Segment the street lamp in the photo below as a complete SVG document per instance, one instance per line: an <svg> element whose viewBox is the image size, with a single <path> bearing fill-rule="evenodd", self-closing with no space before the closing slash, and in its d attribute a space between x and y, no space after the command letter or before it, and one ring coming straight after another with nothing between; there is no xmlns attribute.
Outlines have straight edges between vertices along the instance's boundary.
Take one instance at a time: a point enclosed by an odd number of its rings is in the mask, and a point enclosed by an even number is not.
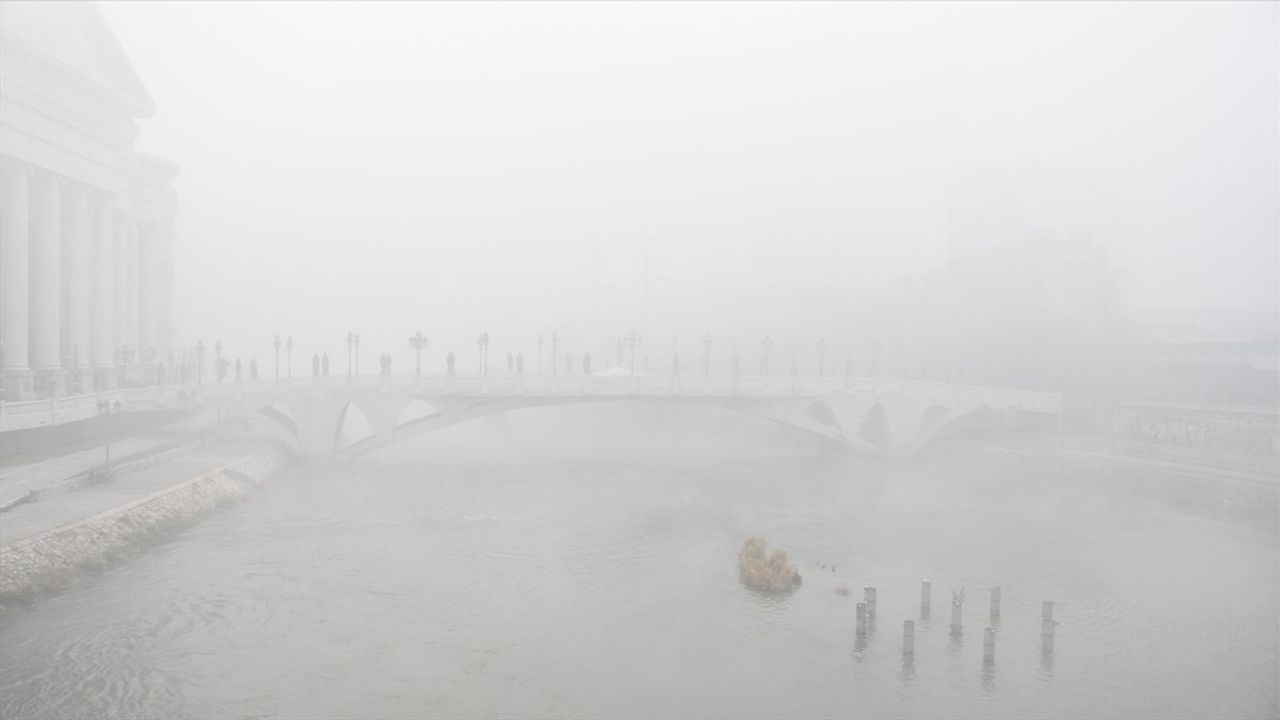
<svg viewBox="0 0 1280 720"><path fill-rule="evenodd" d="M705 350L704 359L704 372L706 377L710 378L710 349L712 342L711 336L708 333L704 335L704 346Z"/></svg>
<svg viewBox="0 0 1280 720"><path fill-rule="evenodd" d="M428 347L429 341L420 331L408 339L409 346L415 350L416 354L416 377L420 381L421 369L421 354L422 350Z"/></svg>
<svg viewBox="0 0 1280 720"><path fill-rule="evenodd" d="M108 470L110 467L110 458L111 428L110 419L113 409L111 401L105 399L98 401L97 406L98 414L104 418L103 424L104 430L105 458L104 465ZM116 401L115 411L119 412L119 401Z"/></svg>
<svg viewBox="0 0 1280 720"><path fill-rule="evenodd" d="M769 371L769 356L774 343L770 337L766 336L762 343L763 351L764 355L763 370L764 377L767 378Z"/></svg>
<svg viewBox="0 0 1280 720"><path fill-rule="evenodd" d="M152 383L156 381L156 360L158 356L158 352L153 346L149 346L142 351L141 358L144 364L145 370L145 382ZM78 364L78 346L76 346L73 355L73 367Z"/></svg>
<svg viewBox="0 0 1280 720"><path fill-rule="evenodd" d="M275 380L278 384L279 378L279 356L280 348L282 343L280 335L278 333L274 336L273 343L275 358Z"/></svg>
<svg viewBox="0 0 1280 720"><path fill-rule="evenodd" d="M288 359L288 372L287 377L291 378L292 374L292 352L294 345L294 341L291 335L287 339L286 344Z"/></svg>
<svg viewBox="0 0 1280 720"><path fill-rule="evenodd" d="M824 366L825 352L828 350L829 346L825 338L821 338L815 345L819 355L819 378L822 379L824 375Z"/></svg>
<svg viewBox="0 0 1280 720"><path fill-rule="evenodd" d="M202 381L205 356L205 346L201 338L197 343L196 348L198 385L202 385Z"/></svg>
<svg viewBox="0 0 1280 720"><path fill-rule="evenodd" d="M348 351L348 376L353 375L353 358L354 338L353 333L349 331L346 338Z"/></svg>

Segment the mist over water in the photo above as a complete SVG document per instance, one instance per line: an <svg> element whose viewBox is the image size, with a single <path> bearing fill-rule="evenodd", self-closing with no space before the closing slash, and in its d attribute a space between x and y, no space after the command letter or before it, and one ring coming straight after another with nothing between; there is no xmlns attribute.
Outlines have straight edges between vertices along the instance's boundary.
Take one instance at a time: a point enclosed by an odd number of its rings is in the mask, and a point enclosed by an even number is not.
<svg viewBox="0 0 1280 720"><path fill-rule="evenodd" d="M605 717L1280 718L1280 2L849 2L0 2L0 719ZM964 597L961 632L949 628L952 597ZM858 602L874 598L875 620L860 628ZM919 612L923 579L932 582L932 616ZM1003 612L988 616L989 589L999 586ZM914 620L914 654L902 652L907 621Z"/></svg>
<svg viewBox="0 0 1280 720"><path fill-rule="evenodd" d="M624 403L527 411L446 429L371 457L361 465L298 471L143 557L7 618L0 630L1 715L8 717L454 717L459 716L856 717L1173 717L1270 716L1276 713L1277 569L1273 531L1250 530L1154 500L987 467L949 455L907 465L873 462L786 429L710 411ZM735 553L752 533L789 552L805 584L788 596L761 596L738 583ZM1004 588L996 665L985 671L980 658L988 586ZM878 587L879 623L867 640L854 637L854 606L865 584ZM1040 601L1057 601L1058 639L1051 658L1039 652ZM965 632L957 641L947 631L950 591L966 589ZM904 665L899 648L903 619L918 620L915 660ZM920 578L934 582L932 620L918 619Z"/></svg>

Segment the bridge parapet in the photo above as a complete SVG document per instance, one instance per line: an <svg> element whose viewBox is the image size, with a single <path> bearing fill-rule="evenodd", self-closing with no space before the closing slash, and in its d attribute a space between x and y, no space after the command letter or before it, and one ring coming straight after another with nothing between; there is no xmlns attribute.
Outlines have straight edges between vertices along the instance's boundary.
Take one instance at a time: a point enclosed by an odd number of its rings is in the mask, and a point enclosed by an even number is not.
<svg viewBox="0 0 1280 720"><path fill-rule="evenodd" d="M774 421L847 444L874 449L887 456L910 456L956 418L984 410L1057 414L1063 399L1056 393L923 381L903 381L868 378L652 376L517 375L441 374L312 378L205 386L205 403L229 412L263 412L289 429L307 455L328 455L352 452L343 445L341 432L349 407L356 407L372 427L373 437L360 448L375 447L415 433L489 415L527 408L560 404L626 400L675 403L713 407ZM417 400L427 404L429 411L405 420L406 408Z"/></svg>

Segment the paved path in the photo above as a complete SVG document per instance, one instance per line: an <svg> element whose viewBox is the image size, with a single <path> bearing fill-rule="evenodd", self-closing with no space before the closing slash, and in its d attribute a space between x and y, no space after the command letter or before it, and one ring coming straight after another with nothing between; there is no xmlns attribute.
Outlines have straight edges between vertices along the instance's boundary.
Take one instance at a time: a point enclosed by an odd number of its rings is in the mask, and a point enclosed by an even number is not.
<svg viewBox="0 0 1280 720"><path fill-rule="evenodd" d="M104 445L94 447L30 463L10 465L0 461L0 508L30 492L41 490L64 482L103 464L105 457ZM219 422L216 411L208 410L192 416L188 423L178 422L114 440L111 444L111 455L113 462L154 451L179 439L188 432L195 433L207 430Z"/></svg>
<svg viewBox="0 0 1280 720"><path fill-rule="evenodd" d="M39 500L18 505L0 514L0 546L50 530L80 521L189 480L244 457L263 446L264 438L247 434L234 437L221 437L210 440L205 447L133 472L127 472L105 483L80 488Z"/></svg>

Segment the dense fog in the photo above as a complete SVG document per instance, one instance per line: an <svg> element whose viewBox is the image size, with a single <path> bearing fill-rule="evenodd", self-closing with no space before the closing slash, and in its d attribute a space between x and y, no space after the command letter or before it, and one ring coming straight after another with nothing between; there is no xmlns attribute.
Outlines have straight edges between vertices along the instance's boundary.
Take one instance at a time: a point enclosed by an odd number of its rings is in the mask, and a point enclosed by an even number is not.
<svg viewBox="0 0 1280 720"><path fill-rule="evenodd" d="M1279 2L0 2L0 718L726 717L1273 718L1280 716L1280 9Z"/></svg>
<svg viewBox="0 0 1280 720"><path fill-rule="evenodd" d="M390 350L403 368L410 357L403 338L420 329L438 351L473 352L476 334L488 329L497 348L530 351L536 336L556 330L578 354L634 329L665 359L676 336L692 354L706 332L726 351L732 338L755 349L766 335L810 348L818 338L852 346L866 375L878 340L919 362L932 353L977 367L1015 342L1031 366L1066 340L1020 333L1048 312L1076 325L1087 348L1123 337L1128 311L1145 308L1275 310L1278 287L1277 7L1270 3L1010 4L777 4L119 3L101 6L160 108L141 124L138 144L179 162L177 345L220 339L235 355L265 355L272 334L292 334L304 349L341 354L346 331L361 331L368 358Z"/></svg>

